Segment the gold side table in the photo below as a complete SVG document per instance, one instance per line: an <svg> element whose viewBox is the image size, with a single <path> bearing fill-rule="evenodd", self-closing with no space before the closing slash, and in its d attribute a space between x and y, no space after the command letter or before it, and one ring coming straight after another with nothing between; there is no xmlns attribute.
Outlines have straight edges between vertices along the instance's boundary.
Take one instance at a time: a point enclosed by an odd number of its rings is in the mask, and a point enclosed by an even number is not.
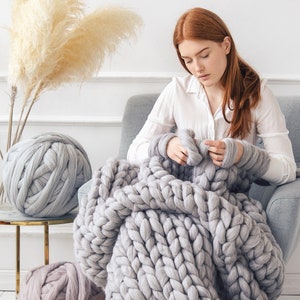
<svg viewBox="0 0 300 300"><path fill-rule="evenodd" d="M49 265L49 226L52 225L64 224L73 222L77 214L78 213L71 213L60 217L44 218L37 218L25 216L19 212L11 210L4 210L0 212L0 225L12 225L16 226L16 294L18 294L20 290L20 232L21 234L20 226L44 226L44 263Z"/></svg>

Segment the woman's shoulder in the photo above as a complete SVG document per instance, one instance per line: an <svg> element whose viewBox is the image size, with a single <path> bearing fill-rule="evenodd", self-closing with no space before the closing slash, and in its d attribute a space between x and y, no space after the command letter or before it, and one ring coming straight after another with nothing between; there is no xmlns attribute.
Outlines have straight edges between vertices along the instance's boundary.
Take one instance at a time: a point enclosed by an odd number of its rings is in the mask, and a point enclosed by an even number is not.
<svg viewBox="0 0 300 300"><path fill-rule="evenodd" d="M272 103L276 104L277 102L277 100L273 92L269 86L268 84L268 80L264 78L262 79L261 80L261 101L262 103L266 102L270 104Z"/></svg>
<svg viewBox="0 0 300 300"><path fill-rule="evenodd" d="M270 92L271 92L271 91L268 85L268 79L264 78L261 78L260 83L261 89L261 93Z"/></svg>
<svg viewBox="0 0 300 300"><path fill-rule="evenodd" d="M255 109L256 114L257 118L264 118L268 115L273 117L271 118L278 118L282 116L279 104L276 97L271 89L268 85L268 80L266 79L262 79L261 82L261 95L260 100L258 104Z"/></svg>

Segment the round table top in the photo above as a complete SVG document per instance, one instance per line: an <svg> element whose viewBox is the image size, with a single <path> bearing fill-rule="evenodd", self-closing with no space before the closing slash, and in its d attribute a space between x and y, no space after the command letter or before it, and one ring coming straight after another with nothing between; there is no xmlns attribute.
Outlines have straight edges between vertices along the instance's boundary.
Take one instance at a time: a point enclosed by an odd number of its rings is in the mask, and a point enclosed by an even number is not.
<svg viewBox="0 0 300 300"><path fill-rule="evenodd" d="M72 212L68 214L58 217L43 217L45 218L39 217L32 217L24 215L19 212L15 210L0 210L0 225L32 225L30 226L37 225L46 225L57 224L72 223L77 215L77 212Z"/></svg>

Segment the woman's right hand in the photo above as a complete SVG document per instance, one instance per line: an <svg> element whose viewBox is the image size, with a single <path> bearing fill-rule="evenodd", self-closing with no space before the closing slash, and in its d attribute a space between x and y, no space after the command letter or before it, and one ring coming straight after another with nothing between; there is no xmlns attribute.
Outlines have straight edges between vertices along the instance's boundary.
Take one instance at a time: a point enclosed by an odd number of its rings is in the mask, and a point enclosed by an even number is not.
<svg viewBox="0 0 300 300"><path fill-rule="evenodd" d="M178 137L174 137L168 142L166 152L169 158L181 165L186 165L188 156L187 150L182 146L179 138Z"/></svg>

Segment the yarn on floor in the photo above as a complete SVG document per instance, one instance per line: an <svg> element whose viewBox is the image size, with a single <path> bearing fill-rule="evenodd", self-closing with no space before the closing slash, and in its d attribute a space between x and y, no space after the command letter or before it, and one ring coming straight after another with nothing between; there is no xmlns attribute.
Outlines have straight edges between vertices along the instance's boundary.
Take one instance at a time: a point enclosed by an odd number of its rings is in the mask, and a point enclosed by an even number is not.
<svg viewBox="0 0 300 300"><path fill-rule="evenodd" d="M38 267L30 271L27 275L24 284L22 284L18 300L79 300L104 299L104 295L102 289L98 287L84 275L78 265L70 262L58 262L52 264Z"/></svg>

